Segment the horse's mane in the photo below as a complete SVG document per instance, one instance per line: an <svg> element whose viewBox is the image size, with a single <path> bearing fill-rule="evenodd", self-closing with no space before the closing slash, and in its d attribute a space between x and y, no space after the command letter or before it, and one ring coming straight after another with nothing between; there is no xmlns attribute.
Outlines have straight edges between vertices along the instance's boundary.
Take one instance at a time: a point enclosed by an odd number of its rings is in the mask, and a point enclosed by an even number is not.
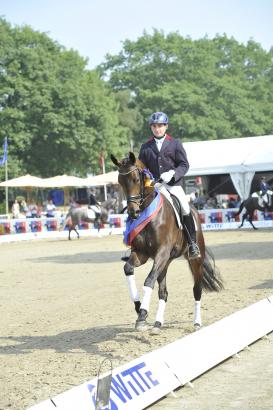
<svg viewBox="0 0 273 410"><path fill-rule="evenodd" d="M144 169L145 167L144 163L140 160L138 158L136 161L136 166L139 168Z"/></svg>
<svg viewBox="0 0 273 410"><path fill-rule="evenodd" d="M153 186L154 179L152 175L149 171L145 166L145 165L141 160L137 159L135 159L134 155L133 158L130 154L132 153L129 153L129 157L127 157L121 160L120 164L120 168L125 168L125 169L131 166L135 166L142 171L143 171L144 178L144 182L145 188L151 189L153 190L152 184Z"/></svg>

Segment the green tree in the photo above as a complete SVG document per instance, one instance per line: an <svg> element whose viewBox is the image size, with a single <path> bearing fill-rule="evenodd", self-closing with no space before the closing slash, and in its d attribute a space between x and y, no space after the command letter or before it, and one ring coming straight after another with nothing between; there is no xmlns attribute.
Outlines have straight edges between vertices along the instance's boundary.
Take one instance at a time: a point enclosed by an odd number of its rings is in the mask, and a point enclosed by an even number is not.
<svg viewBox="0 0 273 410"><path fill-rule="evenodd" d="M46 177L62 173L70 173L85 176L87 172L94 173L100 172L98 158L102 149L107 160L110 152L119 154L124 147L128 148L127 129L119 123L118 103L108 84L101 80L96 72L86 70L86 61L75 51L65 49L45 34L34 31L27 26L13 28L4 19L0 19L0 137L9 136L9 176L15 176L27 172ZM106 166L112 170L112 163L106 160Z"/></svg>
<svg viewBox="0 0 273 410"><path fill-rule="evenodd" d="M108 79L114 90L127 90L134 96L135 102L143 119L143 128L134 133L134 137L138 146L148 136L149 132L147 125L148 116L155 111L165 111L170 117L170 132L187 140L202 140L272 134L272 95L273 90L272 73L272 66L273 48L267 53L262 47L251 39L246 46L227 36L217 36L211 40L205 38L194 41L189 38L184 38L177 33L171 33L166 35L161 31L155 30L151 36L145 32L136 42L125 40L123 44L123 50L116 56L107 55L105 63L100 66L101 76Z"/></svg>

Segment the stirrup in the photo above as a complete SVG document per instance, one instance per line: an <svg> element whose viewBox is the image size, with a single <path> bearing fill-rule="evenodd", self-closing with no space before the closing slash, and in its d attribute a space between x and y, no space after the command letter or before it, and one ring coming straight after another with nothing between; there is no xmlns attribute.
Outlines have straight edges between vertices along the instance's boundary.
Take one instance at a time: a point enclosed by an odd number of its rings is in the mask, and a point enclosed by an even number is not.
<svg viewBox="0 0 273 410"><path fill-rule="evenodd" d="M193 242L188 245L188 257L191 261L191 259L196 259L201 257L200 251L198 245L194 242Z"/></svg>

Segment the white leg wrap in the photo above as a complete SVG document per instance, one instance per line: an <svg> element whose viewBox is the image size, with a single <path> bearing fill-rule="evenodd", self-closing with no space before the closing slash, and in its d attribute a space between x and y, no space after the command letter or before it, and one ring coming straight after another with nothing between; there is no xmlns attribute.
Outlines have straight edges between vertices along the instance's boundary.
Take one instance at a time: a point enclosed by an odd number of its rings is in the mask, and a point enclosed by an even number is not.
<svg viewBox="0 0 273 410"><path fill-rule="evenodd" d="M134 274L132 275L126 276L129 290L130 296L130 297L133 302L141 300L140 299L139 294L137 289L135 280L135 276Z"/></svg>
<svg viewBox="0 0 273 410"><path fill-rule="evenodd" d="M195 301L194 312L194 324L199 324L201 326L202 322L201 324L201 301Z"/></svg>
<svg viewBox="0 0 273 410"><path fill-rule="evenodd" d="M162 299L160 299L158 304L158 308L156 316L156 321L160 322L163 326L164 320L164 314L166 306L166 302Z"/></svg>
<svg viewBox="0 0 273 410"><path fill-rule="evenodd" d="M149 287L144 286L143 289L143 298L140 309L145 309L148 313L149 309L151 296L153 289Z"/></svg>

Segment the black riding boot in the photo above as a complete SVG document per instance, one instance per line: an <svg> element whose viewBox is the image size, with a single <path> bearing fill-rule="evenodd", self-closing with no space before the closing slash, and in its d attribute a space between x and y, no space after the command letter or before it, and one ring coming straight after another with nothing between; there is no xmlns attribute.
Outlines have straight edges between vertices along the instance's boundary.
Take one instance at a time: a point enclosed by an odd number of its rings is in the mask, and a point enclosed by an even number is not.
<svg viewBox="0 0 273 410"><path fill-rule="evenodd" d="M185 232L188 244L188 253L189 259L195 259L201 257L200 251L198 246L196 242L196 235L195 226L192 214L187 215L183 216L183 224L184 232Z"/></svg>

